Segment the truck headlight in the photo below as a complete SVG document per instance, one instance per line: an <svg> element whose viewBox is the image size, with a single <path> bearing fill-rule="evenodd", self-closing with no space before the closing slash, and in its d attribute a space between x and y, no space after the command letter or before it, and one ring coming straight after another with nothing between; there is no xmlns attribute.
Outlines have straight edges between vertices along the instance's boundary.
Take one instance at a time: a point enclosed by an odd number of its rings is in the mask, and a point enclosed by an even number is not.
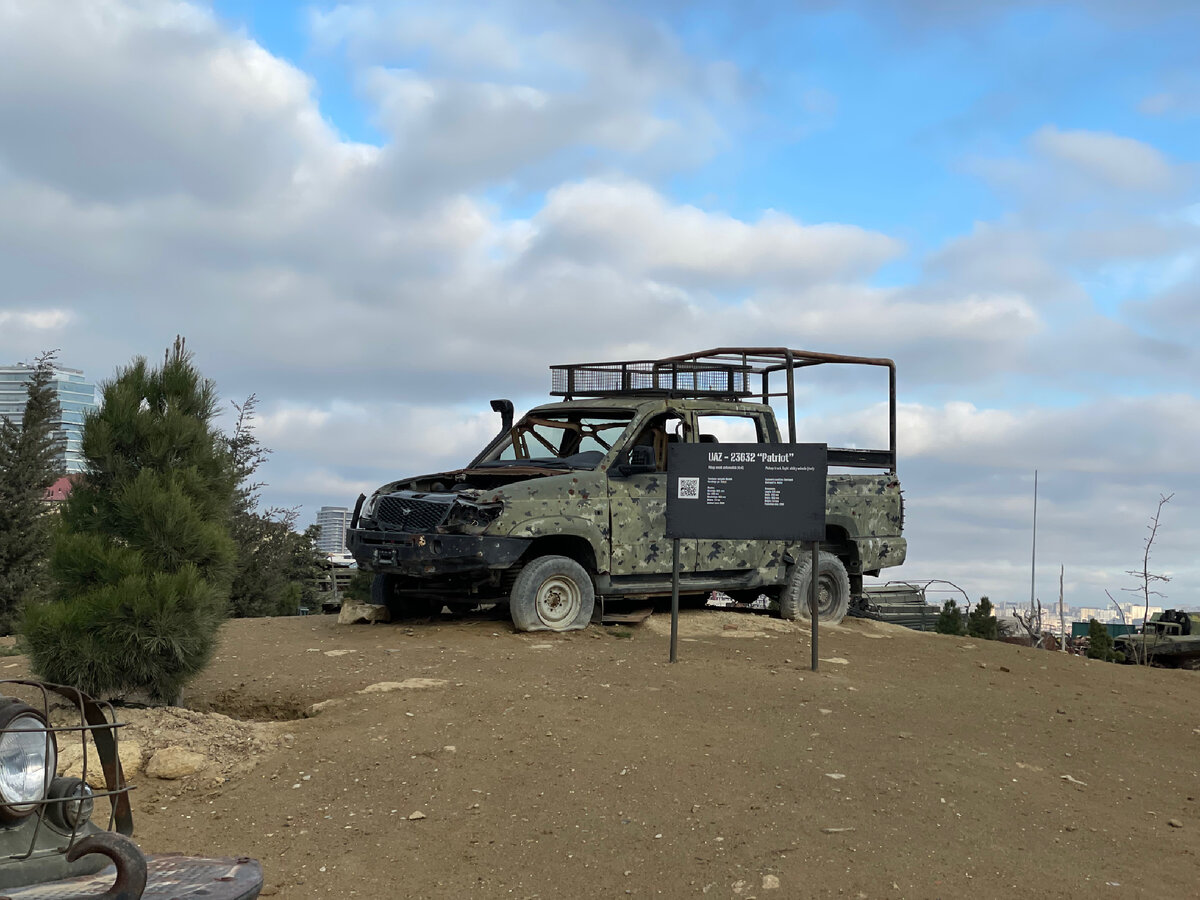
<svg viewBox="0 0 1200 900"><path fill-rule="evenodd" d="M503 503L478 504L459 499L453 506L441 530L460 529L468 531L481 530L485 528L503 512Z"/></svg>
<svg viewBox="0 0 1200 900"><path fill-rule="evenodd" d="M51 822L63 831L72 831L81 827L89 821L94 811L94 798L92 789L81 779L72 777L58 777L52 781L47 797L51 802L48 811Z"/></svg>
<svg viewBox="0 0 1200 900"><path fill-rule="evenodd" d="M20 818L34 811L46 795L47 789L56 769L57 750L53 734L41 714L22 703L15 702L0 713L0 808L0 813L10 818Z"/></svg>

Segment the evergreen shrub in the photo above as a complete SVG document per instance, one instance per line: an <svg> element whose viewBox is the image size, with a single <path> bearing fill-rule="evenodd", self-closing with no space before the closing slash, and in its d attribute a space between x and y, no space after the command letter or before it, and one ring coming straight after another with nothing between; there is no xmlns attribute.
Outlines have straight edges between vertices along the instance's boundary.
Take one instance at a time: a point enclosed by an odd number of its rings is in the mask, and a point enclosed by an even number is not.
<svg viewBox="0 0 1200 900"><path fill-rule="evenodd" d="M976 607L969 612L967 619L967 633L970 637L987 640L998 640L998 623L994 613L994 609L988 597L984 596L980 600Z"/></svg>
<svg viewBox="0 0 1200 900"><path fill-rule="evenodd" d="M35 671L46 680L74 685L97 696L121 698L143 695L152 702L176 702L184 685L208 663L228 605L234 548L228 526L236 478L224 438L215 428L216 388L198 372L179 338L158 369L139 358L102 386L102 407L86 417L82 445L88 471L66 501L50 567L58 583L55 601L26 609L24 635Z"/></svg>
<svg viewBox="0 0 1200 900"><path fill-rule="evenodd" d="M50 582L47 562L51 540L52 517L43 498L45 492L64 472L61 434L55 429L60 410L53 384L55 352L51 351L38 356L26 385L27 395L20 427L6 417L0 417L0 634L11 634L25 607L47 599Z"/></svg>
<svg viewBox="0 0 1200 900"><path fill-rule="evenodd" d="M936 633L964 636L967 632L963 614L953 599L947 599L935 624Z"/></svg>
<svg viewBox="0 0 1200 900"><path fill-rule="evenodd" d="M1089 658L1115 662L1123 662L1125 658L1124 654L1119 651L1114 650L1112 637L1104 624L1093 618L1089 622L1089 640L1086 655Z"/></svg>

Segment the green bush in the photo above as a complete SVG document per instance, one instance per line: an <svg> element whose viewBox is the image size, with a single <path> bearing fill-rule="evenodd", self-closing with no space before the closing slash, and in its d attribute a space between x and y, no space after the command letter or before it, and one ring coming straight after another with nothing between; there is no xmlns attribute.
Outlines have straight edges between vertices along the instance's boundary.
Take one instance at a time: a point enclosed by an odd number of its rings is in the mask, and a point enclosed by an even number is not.
<svg viewBox="0 0 1200 900"><path fill-rule="evenodd" d="M998 624L994 613L994 609L988 597L983 596L974 609L969 612L967 619L967 634L972 637L987 640L998 640Z"/></svg>
<svg viewBox="0 0 1200 900"><path fill-rule="evenodd" d="M33 655L36 670L49 680L78 686L89 693L121 696L140 689L153 701L172 702L178 698L186 682L206 664L211 656L218 626L224 618L226 600L216 588L201 578L197 567L188 565L174 573L160 572L131 575L115 583L96 587L77 602L52 603L31 607L26 614L24 635Z"/></svg>
<svg viewBox="0 0 1200 900"><path fill-rule="evenodd" d="M1115 662L1124 662L1124 654L1113 649L1113 640L1105 625L1093 618L1089 622L1089 644L1085 655L1089 658Z"/></svg>
<svg viewBox="0 0 1200 900"><path fill-rule="evenodd" d="M216 412L215 386L198 373L179 339L159 369L139 358L101 387L104 405L85 420L82 449L89 468L64 505L59 535L51 557L51 570L57 581L57 600L26 610L24 635L35 671L46 680L74 685L94 695L119 698L138 692L155 702L175 702L185 683L207 664L228 605L234 549L229 532L230 509L236 478L223 436L211 424Z"/></svg>
<svg viewBox="0 0 1200 900"><path fill-rule="evenodd" d="M967 632L962 611L958 609L956 601L949 599L945 602L935 625L936 633L964 636Z"/></svg>

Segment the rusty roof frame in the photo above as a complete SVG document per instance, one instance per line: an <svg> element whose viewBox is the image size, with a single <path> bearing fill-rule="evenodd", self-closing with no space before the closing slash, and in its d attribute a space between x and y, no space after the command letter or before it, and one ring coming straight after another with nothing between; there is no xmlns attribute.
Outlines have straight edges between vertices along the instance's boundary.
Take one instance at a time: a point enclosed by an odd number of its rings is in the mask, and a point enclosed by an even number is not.
<svg viewBox="0 0 1200 900"><path fill-rule="evenodd" d="M599 397L616 395L721 396L723 392L715 389L698 390L679 387L677 375L704 372L726 371L731 389L726 396L744 398L754 396L766 404L773 398L787 398L788 442L796 443L795 370L823 364L875 366L888 369L889 387L889 445L887 450L856 450L830 449L830 464L886 468L894 475L896 471L897 401L895 362L890 358L857 356L800 350L784 347L720 347L656 359L650 359L571 364L551 367L552 371L562 370L568 378L565 390L550 392L568 399L579 396ZM624 373L632 367L644 370L648 367L654 387L611 390L574 388L572 375L579 370L615 371ZM771 391L771 375L779 372L785 373L785 384L782 390ZM671 388L658 388L659 374L671 374ZM732 389L734 373L740 375L747 390ZM755 391L748 388L751 376L758 376L760 389Z"/></svg>

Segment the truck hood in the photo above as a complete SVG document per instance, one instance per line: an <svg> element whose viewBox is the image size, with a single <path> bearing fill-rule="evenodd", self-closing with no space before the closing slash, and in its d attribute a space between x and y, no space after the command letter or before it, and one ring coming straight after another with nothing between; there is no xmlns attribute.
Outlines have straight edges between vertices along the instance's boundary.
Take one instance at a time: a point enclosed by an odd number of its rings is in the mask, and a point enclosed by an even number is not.
<svg viewBox="0 0 1200 900"><path fill-rule="evenodd" d="M383 485L373 493L377 497L403 490L434 494L451 493L475 502L494 502L504 499L501 489L510 485L569 474L574 470L567 468L532 465L467 468L402 479Z"/></svg>

